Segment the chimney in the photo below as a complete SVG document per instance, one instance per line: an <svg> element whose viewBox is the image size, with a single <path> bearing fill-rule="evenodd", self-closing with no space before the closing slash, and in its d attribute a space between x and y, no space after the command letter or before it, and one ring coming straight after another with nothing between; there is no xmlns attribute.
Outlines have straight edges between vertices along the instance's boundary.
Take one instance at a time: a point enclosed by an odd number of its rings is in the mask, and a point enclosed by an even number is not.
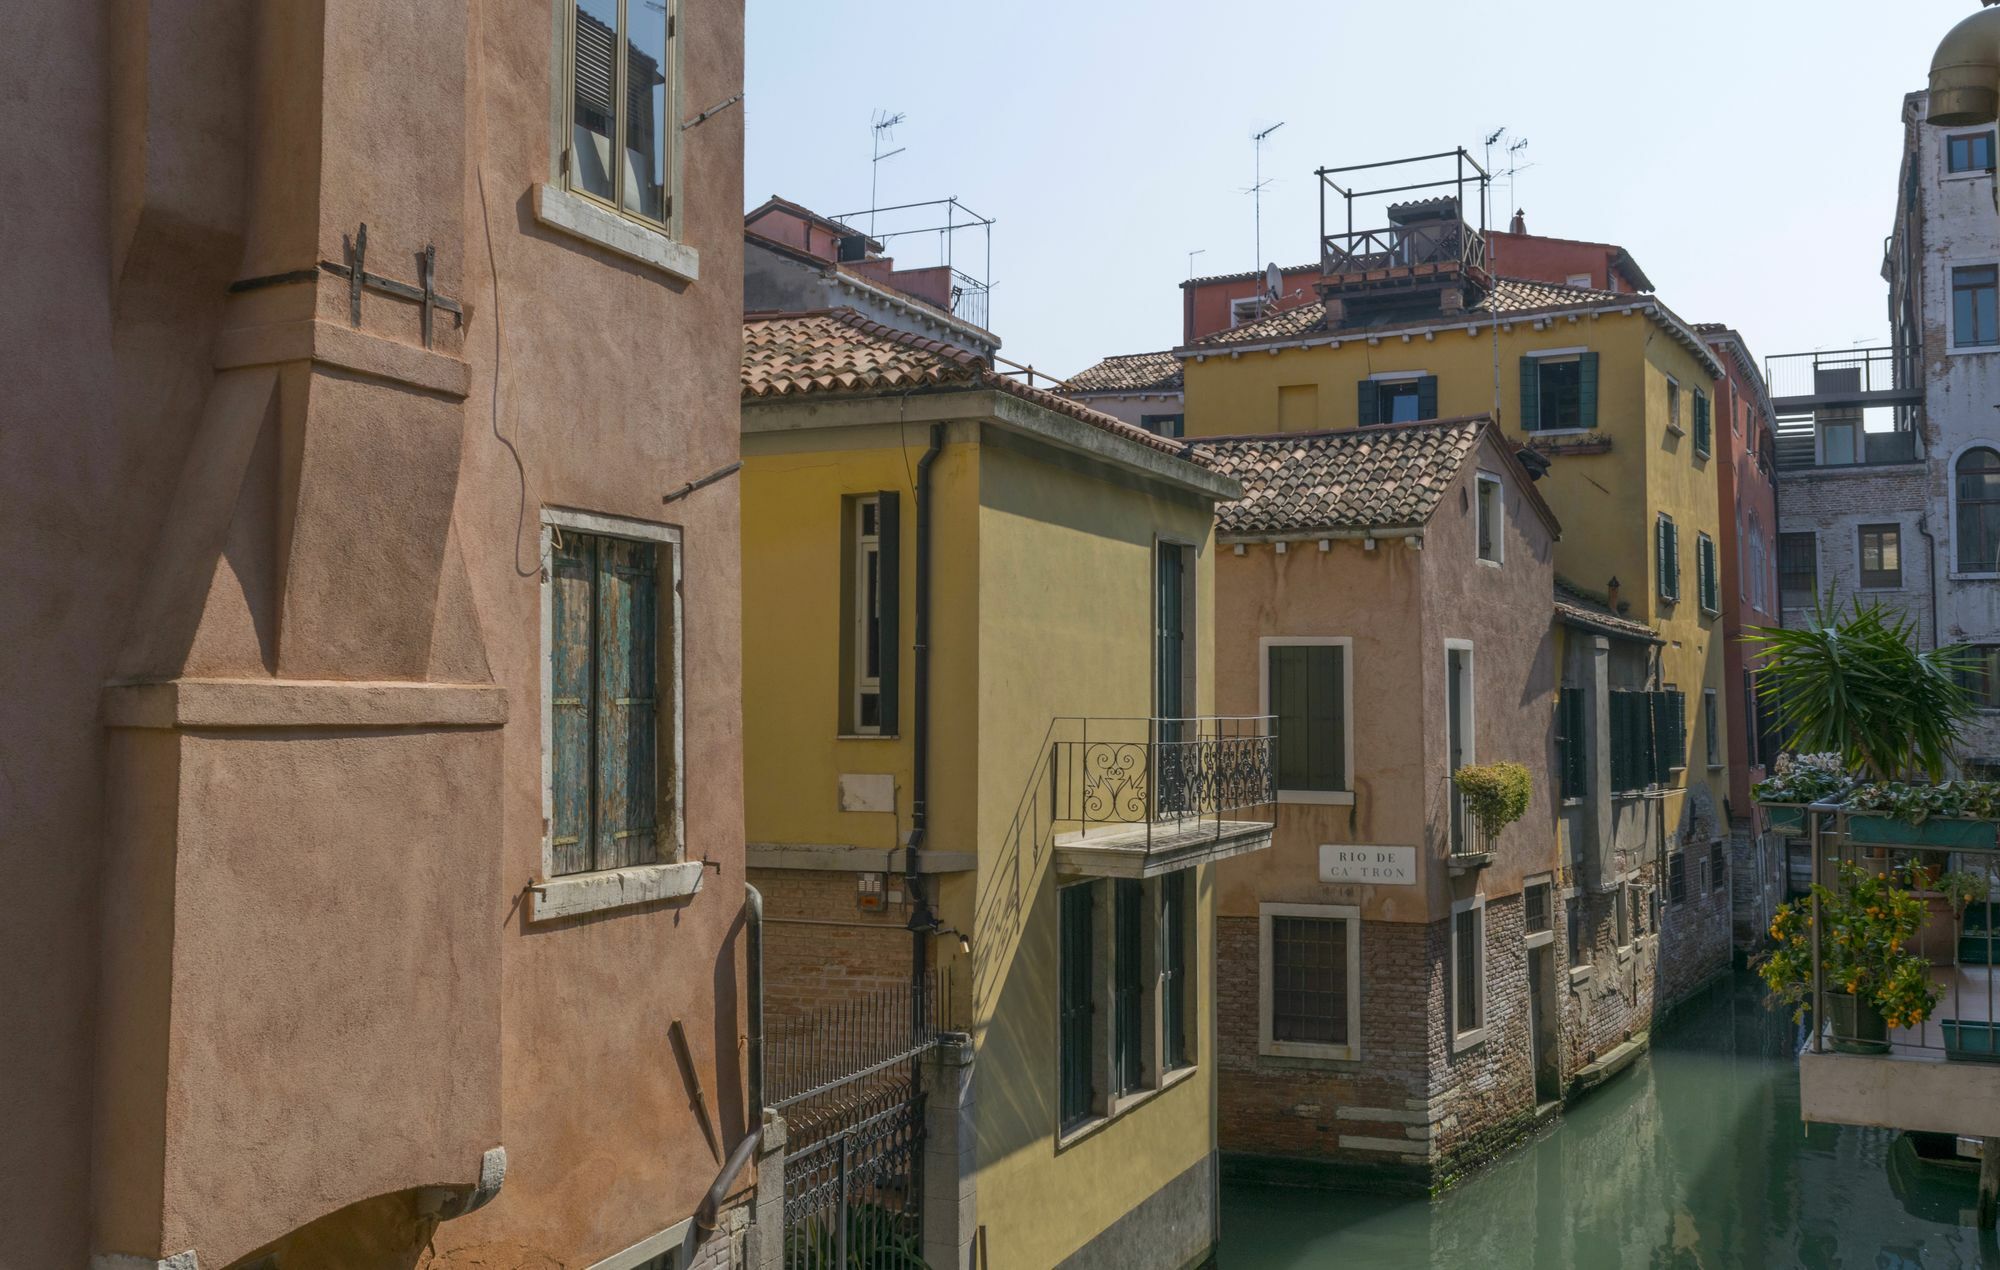
<svg viewBox="0 0 2000 1270"><path fill-rule="evenodd" d="M1626 611L1619 605L1619 596L1621 585L1618 577L1614 576L1608 581L1606 588L1606 606L1615 612L1621 612Z"/></svg>
<svg viewBox="0 0 2000 1270"><path fill-rule="evenodd" d="M1527 233L1524 210L1517 209L1512 218L1510 225L1509 232L1518 235L1523 235Z"/></svg>

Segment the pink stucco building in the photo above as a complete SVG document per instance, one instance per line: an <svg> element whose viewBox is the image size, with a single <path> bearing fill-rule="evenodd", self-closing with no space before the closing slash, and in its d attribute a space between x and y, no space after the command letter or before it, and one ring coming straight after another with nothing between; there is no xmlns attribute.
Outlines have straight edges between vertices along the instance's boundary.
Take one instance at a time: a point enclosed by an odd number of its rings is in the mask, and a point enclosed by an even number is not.
<svg viewBox="0 0 2000 1270"><path fill-rule="evenodd" d="M740 0L681 0L671 5L120 0L19 10L0 49L0 77L62 127L17 130L1 150L11 282L0 308L7 394L0 477L7 499L0 839L19 902L0 931L0 998L17 1025L0 1038L0 1264L23 1267L650 1266L683 1245L726 1154L756 1125L747 1087L737 496L742 111L681 123L742 90ZM726 1254L735 1207L692 1240L700 1266Z"/></svg>

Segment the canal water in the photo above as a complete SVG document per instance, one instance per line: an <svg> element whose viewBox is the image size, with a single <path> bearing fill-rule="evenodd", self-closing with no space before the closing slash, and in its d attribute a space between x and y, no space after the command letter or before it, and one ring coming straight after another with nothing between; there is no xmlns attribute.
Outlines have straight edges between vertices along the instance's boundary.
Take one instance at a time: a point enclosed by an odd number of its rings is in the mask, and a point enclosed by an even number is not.
<svg viewBox="0 0 2000 1270"><path fill-rule="evenodd" d="M1920 1162L1909 1143L1889 1131L1800 1125L1793 1024L1763 1006L1761 984L1742 972L1685 1007L1656 1032L1651 1052L1617 1079L1575 1104L1552 1130L1434 1202L1294 1189L1224 1185L1221 1270L1438 1267L1459 1270L1531 1268L1841 1268L2000 1267L2000 1246L1971 1227L1977 1174L1964 1168Z"/></svg>

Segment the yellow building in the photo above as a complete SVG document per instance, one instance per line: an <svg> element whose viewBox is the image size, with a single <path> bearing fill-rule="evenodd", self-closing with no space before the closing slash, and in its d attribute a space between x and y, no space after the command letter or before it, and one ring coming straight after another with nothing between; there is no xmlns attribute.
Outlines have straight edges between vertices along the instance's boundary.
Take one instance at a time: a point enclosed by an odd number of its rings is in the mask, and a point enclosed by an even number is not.
<svg viewBox="0 0 2000 1270"><path fill-rule="evenodd" d="M1241 491L1168 440L999 376L977 355L836 309L747 322L743 408L744 738L751 879L764 894L768 1080L782 1104L791 1035L841 1002L893 1000L899 984L940 976L944 1023L967 1034L956 1077L933 1062L923 1144L922 1240L932 1265L963 1265L976 1238L983 1265L1198 1265L1215 1246L1214 860L1269 845L1271 826L1238 809L1270 802L1269 744L1257 722L1212 720L1214 509ZM803 1112L791 1125L794 1159L818 1129Z"/></svg>
<svg viewBox="0 0 2000 1270"><path fill-rule="evenodd" d="M1667 850L1707 846L1724 832L1728 711L1721 708L1724 662L1720 613L1718 476L1712 456L1712 400L1723 369L1698 335L1655 297L1482 276L1476 268L1449 271L1450 289L1426 291L1421 266L1400 290L1378 269L1364 281L1333 277L1329 297L1228 329L1183 348L1187 437L1347 428L1428 418L1491 414L1510 439L1547 463L1538 488L1564 526L1555 562L1560 579L1656 632L1662 642L1652 674L1679 707L1684 759L1647 791L1666 827Z"/></svg>

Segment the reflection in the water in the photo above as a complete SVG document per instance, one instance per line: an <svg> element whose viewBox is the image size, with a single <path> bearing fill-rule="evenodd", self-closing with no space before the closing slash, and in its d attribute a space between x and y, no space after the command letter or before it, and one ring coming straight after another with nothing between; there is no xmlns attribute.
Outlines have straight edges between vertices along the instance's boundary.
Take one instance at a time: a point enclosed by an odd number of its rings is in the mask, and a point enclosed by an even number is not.
<svg viewBox="0 0 2000 1270"><path fill-rule="evenodd" d="M1222 1265L1226 1270L1303 1270L1308 1267L1656 1268L1901 1267L2000 1268L2000 1246L1970 1227L1975 1177L1963 1169L1925 1160L1887 1131L1800 1125L1793 1026L1763 1006L1761 985L1743 973L1682 1010L1657 1034L1651 1055L1619 1079L1572 1107L1555 1130L1435 1202L1277 1188L1225 1187Z"/></svg>

